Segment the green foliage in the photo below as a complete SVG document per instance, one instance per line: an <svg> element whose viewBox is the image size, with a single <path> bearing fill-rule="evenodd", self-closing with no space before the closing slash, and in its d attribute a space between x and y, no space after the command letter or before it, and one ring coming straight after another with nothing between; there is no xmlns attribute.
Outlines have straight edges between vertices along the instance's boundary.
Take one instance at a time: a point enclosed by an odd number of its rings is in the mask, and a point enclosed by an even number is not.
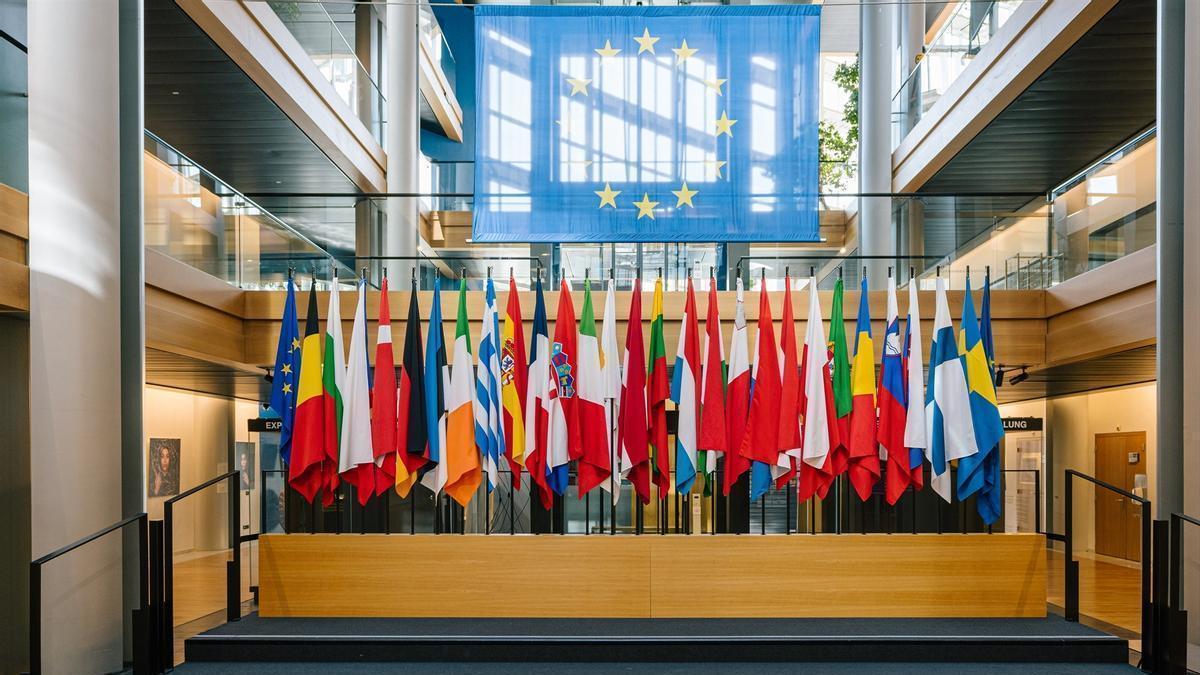
<svg viewBox="0 0 1200 675"><path fill-rule="evenodd" d="M845 187L846 181L855 176L855 168L852 164L859 140L859 62L857 58L853 63L838 64L833 75L834 83L849 95L843 110L842 119L846 126L844 133L829 121L821 121L818 126L819 178L821 187L839 189Z"/></svg>
<svg viewBox="0 0 1200 675"><path fill-rule="evenodd" d="M298 3L293 0L271 0L267 3L283 21L295 21L299 19L301 12Z"/></svg>

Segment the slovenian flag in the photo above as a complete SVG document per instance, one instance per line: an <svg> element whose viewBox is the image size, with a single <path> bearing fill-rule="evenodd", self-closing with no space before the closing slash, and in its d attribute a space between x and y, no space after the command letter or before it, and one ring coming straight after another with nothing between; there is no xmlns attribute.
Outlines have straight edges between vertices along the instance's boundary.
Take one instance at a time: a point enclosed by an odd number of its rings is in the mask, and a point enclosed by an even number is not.
<svg viewBox="0 0 1200 675"><path fill-rule="evenodd" d="M475 442L481 456L489 494L498 487L500 478L499 473L501 458L505 453L504 431L501 419L501 375L497 341L499 333L494 282L490 277L486 279L485 304L479 349L479 364L476 370L474 404Z"/></svg>
<svg viewBox="0 0 1200 675"><path fill-rule="evenodd" d="M461 506L466 507L473 497L481 481L481 464L479 454L475 444L473 403L474 391L474 372L466 307L466 280L461 278L460 283L453 360L448 384L445 395L445 405L447 412L445 453L446 475L445 491Z"/></svg>
<svg viewBox="0 0 1200 675"><path fill-rule="evenodd" d="M697 450L698 416L697 395L700 388L698 326L693 285L690 277L688 277L684 313L680 326L680 332L673 372L671 391L671 399L676 405L678 419L676 436L675 471L675 487L679 494L689 494L695 481L697 473Z"/></svg>
<svg viewBox="0 0 1200 675"><path fill-rule="evenodd" d="M624 359L621 399L618 410L618 440L621 469L631 483L638 498L645 504L650 503L650 467L646 383L645 358L643 340L640 279L634 278L628 318Z"/></svg>
<svg viewBox="0 0 1200 675"><path fill-rule="evenodd" d="M270 406L280 418L279 454L284 464L289 464L297 395L296 387L301 363L301 344L298 333L295 288L292 277L289 271L284 312L282 317L276 357L271 380Z"/></svg>
<svg viewBox="0 0 1200 675"><path fill-rule="evenodd" d="M301 351L296 408L292 439L292 450L288 470L289 483L307 502L312 503L323 484L325 456L324 405L324 393L322 387L322 368L323 348L318 319L317 299L314 280L310 285L305 328Z"/></svg>
<svg viewBox="0 0 1200 675"><path fill-rule="evenodd" d="M370 391L366 323L366 279L359 279L357 301L352 326L351 341L345 383L343 417L340 438L341 455L339 465L339 474L354 487L360 505L365 505L375 491L375 469L370 420Z"/></svg>
<svg viewBox="0 0 1200 675"><path fill-rule="evenodd" d="M923 465L926 443L924 369L918 291L916 279L909 279L909 301L904 340L904 361L907 392L904 443L909 449L909 475L911 483L918 491L924 485Z"/></svg>
<svg viewBox="0 0 1200 675"><path fill-rule="evenodd" d="M926 455L931 467L931 485L946 503L951 501L950 462L976 453L977 449L969 396L963 361L960 357L949 311L944 280L939 277L936 282L934 332L931 347L925 408L927 449Z"/></svg>
<svg viewBox="0 0 1200 675"><path fill-rule="evenodd" d="M991 524L999 515L999 484L994 484L992 458L999 455L999 444L1004 432L997 402L991 363L984 346L974 308L969 277L964 300L961 329L964 348L963 360L965 368L973 429L978 452L959 461L958 494L960 501L978 493L977 508L984 523Z"/></svg>
<svg viewBox="0 0 1200 675"><path fill-rule="evenodd" d="M736 304L734 326L731 340L726 407L727 419L727 436L729 451L725 453L725 471L722 494L728 495L732 487L750 467L750 462L740 453L747 426L751 392L751 379L748 346L748 332L744 308L744 295L743 280L739 277L736 282Z"/></svg>
<svg viewBox="0 0 1200 675"><path fill-rule="evenodd" d="M526 440L525 419L525 403L527 394L528 368L519 294L514 278L510 275L505 320L502 328L500 365L501 373L501 398L503 410L503 427L506 446L505 457L510 469L513 490L520 488Z"/></svg>
<svg viewBox="0 0 1200 675"><path fill-rule="evenodd" d="M600 341L596 328L590 280L584 280L584 302L578 330L578 371L576 383L579 435L582 451L578 464L578 495L581 499L596 486L607 483L611 477L611 464L607 413L604 401L606 386L602 371Z"/></svg>
<svg viewBox="0 0 1200 675"><path fill-rule="evenodd" d="M867 500L881 472L880 467L877 436L876 379L873 342L871 332L867 281L864 277L861 283L860 299L856 331L854 363L852 373L852 409L850 427L849 460L849 478L861 500Z"/></svg>
<svg viewBox="0 0 1200 675"><path fill-rule="evenodd" d="M895 276L888 276L887 319L881 364L878 400L879 412L878 443L887 451L887 477L885 491L888 504L893 506L910 484L910 458L904 435L907 418L907 392L904 379L903 345L900 338Z"/></svg>

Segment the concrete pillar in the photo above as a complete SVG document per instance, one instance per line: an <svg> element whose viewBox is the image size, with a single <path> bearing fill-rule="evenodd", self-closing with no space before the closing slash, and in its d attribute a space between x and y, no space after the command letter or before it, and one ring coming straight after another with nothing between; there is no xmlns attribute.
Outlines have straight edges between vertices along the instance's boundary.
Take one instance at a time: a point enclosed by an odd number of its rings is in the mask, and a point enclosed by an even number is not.
<svg viewBox="0 0 1200 675"><path fill-rule="evenodd" d="M892 31L894 24L891 19L892 6L881 0L864 0L860 6L860 116L859 191L865 194L891 193L891 159L890 122ZM861 197L858 234L860 255L894 256L897 252L895 230L892 221L890 197ZM871 288L885 288L888 260L863 261L868 273L868 282Z"/></svg>
<svg viewBox="0 0 1200 675"><path fill-rule="evenodd" d="M1156 519L1183 509L1184 457L1184 424L1184 397L1187 389L1195 389L1196 383L1185 374L1190 361L1195 376L1196 357L1184 349L1185 322L1190 315L1185 303L1185 150L1188 131L1185 124L1185 77L1184 42L1186 9L1184 0L1161 0L1158 6L1157 93L1158 144L1157 245L1157 314L1158 443Z"/></svg>
<svg viewBox="0 0 1200 675"><path fill-rule="evenodd" d="M30 455L32 555L37 557L122 518L123 493L121 327L121 94L118 0L61 0L29 3L29 15L30 369ZM122 540L110 536L55 561L43 572L43 670L49 673L110 672L122 669Z"/></svg>
<svg viewBox="0 0 1200 675"><path fill-rule="evenodd" d="M387 188L389 193L416 194L419 190L418 159L419 150L418 63L418 32L419 12L416 3L393 3L387 5L386 15L387 31L386 57L388 66L386 77L387 118L385 148L387 155ZM383 240L383 254L387 256L416 256L419 237L419 200L414 197L388 197L386 208L387 218ZM407 278L413 262L390 261L389 269L393 278Z"/></svg>

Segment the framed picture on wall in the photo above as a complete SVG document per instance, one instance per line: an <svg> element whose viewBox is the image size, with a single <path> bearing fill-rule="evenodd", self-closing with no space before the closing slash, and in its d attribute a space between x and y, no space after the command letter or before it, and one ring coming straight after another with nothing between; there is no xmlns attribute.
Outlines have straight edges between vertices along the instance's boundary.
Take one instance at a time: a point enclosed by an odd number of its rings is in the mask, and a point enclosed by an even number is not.
<svg viewBox="0 0 1200 675"><path fill-rule="evenodd" d="M242 491L252 490L255 486L255 443L251 442L235 442L235 462L240 475L239 488Z"/></svg>
<svg viewBox="0 0 1200 675"><path fill-rule="evenodd" d="M180 478L180 464L181 442L180 438L151 438L149 442L149 451L147 476L149 497L169 497L179 494Z"/></svg>

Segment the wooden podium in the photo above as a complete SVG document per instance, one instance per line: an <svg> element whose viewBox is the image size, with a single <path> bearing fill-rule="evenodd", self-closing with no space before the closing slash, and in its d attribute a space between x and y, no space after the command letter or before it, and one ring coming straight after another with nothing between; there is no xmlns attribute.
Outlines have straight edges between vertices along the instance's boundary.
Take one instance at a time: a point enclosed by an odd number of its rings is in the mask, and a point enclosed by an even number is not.
<svg viewBox="0 0 1200 675"><path fill-rule="evenodd" d="M260 537L260 615L266 617L639 617L643 618L820 617L1044 617L1046 613L1046 547L1042 534L646 535L455 535L291 534Z"/></svg>

